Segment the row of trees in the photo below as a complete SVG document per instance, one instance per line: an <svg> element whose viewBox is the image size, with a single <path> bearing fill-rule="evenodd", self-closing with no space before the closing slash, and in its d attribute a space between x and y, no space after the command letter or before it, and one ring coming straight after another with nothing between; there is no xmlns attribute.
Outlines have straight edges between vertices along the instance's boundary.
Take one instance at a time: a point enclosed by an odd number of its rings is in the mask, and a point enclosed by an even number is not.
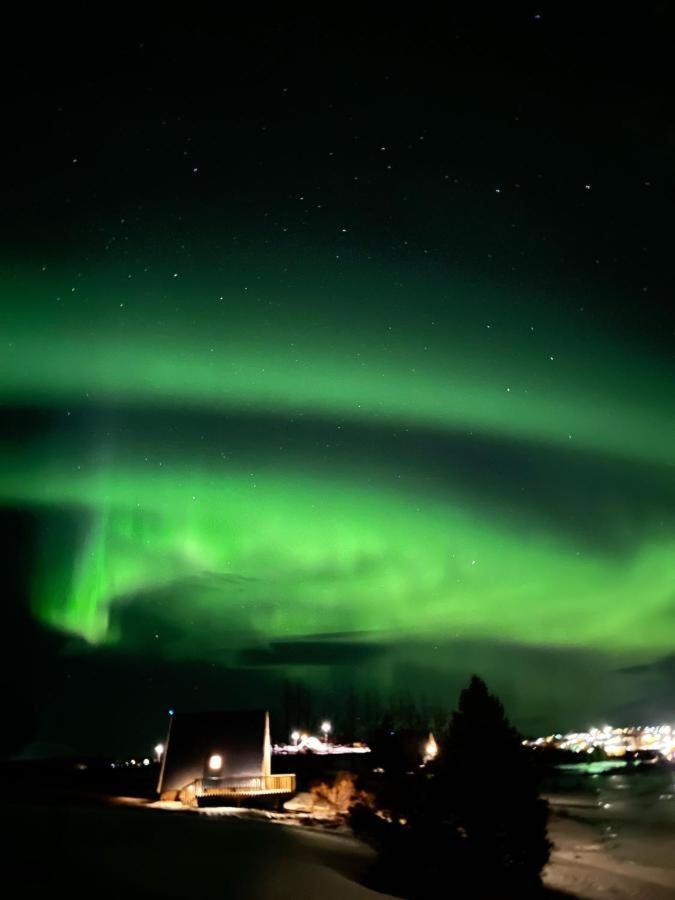
<svg viewBox="0 0 675 900"><path fill-rule="evenodd" d="M383 695L377 689L358 690L352 685L340 685L340 689L332 695L314 691L309 685L288 679L283 682L281 696L272 718L277 740L286 739L288 734L295 729L311 732L316 730L320 721L329 718L334 727L335 734L346 741L361 740L373 744L383 732L393 730L397 732L409 731L440 730L447 723L448 709L421 701L419 697L407 692Z"/></svg>
<svg viewBox="0 0 675 900"><path fill-rule="evenodd" d="M536 772L520 735L507 718L501 703L476 675L460 695L457 708L439 740L440 751L436 760L422 768L419 764L419 730L413 742L414 728L398 731L382 723L374 747L383 772L362 779L360 787L368 792L369 802L358 802L350 811L353 830L378 848L379 858L373 885L403 897L430 897L432 892L460 896L534 896L541 888L541 873L548 860L551 846L547 836L547 803L539 797Z"/></svg>

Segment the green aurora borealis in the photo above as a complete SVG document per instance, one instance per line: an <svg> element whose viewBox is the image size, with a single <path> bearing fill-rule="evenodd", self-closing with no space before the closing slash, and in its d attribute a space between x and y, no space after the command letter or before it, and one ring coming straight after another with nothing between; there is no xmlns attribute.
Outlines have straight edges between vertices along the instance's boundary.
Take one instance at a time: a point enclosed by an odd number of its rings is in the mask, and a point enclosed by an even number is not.
<svg viewBox="0 0 675 900"><path fill-rule="evenodd" d="M284 25L288 51L276 31L250 28L240 42L196 26L185 39L182 22L132 40L123 29L68 58L44 39L43 58L10 111L19 140L7 194L10 217L0 258L0 399L4 424L0 450L0 504L21 552L4 567L18 573L17 601L28 617L20 663L47 647L26 683L52 716L39 734L68 741L58 717L92 705L92 683L114 710L124 709L131 683L154 724L170 704L226 705L234 697L274 706L286 678L332 696L350 686L447 705L472 671L486 675L523 728L582 726L601 717L671 714L675 631L675 440L671 249L672 152L657 138L661 112L641 101L647 56L630 103L618 82L604 88L576 22L562 31L500 12L506 23L489 32L471 14L452 51L424 29L409 56L407 23L375 37L351 59L342 46L362 39L328 29L315 47L311 22ZM570 40L578 52L562 75L551 48L565 58ZM176 69L172 42L186 49L187 68Z"/></svg>
<svg viewBox="0 0 675 900"><path fill-rule="evenodd" d="M637 401L656 373L646 360L634 359L629 372L621 373L616 351L587 330L586 343L603 362L579 351L540 305L516 334L502 335L493 290L447 288L433 295L422 280L390 302L391 284L373 285L378 314L362 317L347 298L352 287L325 283L313 290L343 295L329 304L339 315L259 281L249 302L230 284L171 286L171 273L148 274L145 293L104 272L68 296L66 282L51 283L47 268L37 285L21 294L21 314L5 327L11 346L2 375L5 405L37 397L61 422L55 436L6 454L1 485L5 501L81 511L88 525L58 574L41 566L35 577L34 610L45 622L99 644L126 640L114 617L115 603L140 603L167 592L187 632L172 652L203 654L203 644L194 638L207 621L231 652L248 643L350 631L382 637L452 635L621 650L667 650L672 642L670 596L675 564L673 532L656 522L651 533L630 535L633 510L626 498L612 498L618 509L586 540L555 528L556 497L533 499L551 515L550 527L537 529L514 503L507 514L464 492L451 455L443 490L433 490L439 475L395 448L375 451L363 434L370 427L397 434L417 433L433 443L436 470L448 436L460 435L465 443L526 444L537 457L552 457L548 477L576 489L566 472L580 458L619 477L659 482L669 486L675 437L667 399L653 389L650 405ZM159 404L172 429L160 435L136 416L133 429L120 413L92 413L93 405L113 402L132 408ZM244 413L257 437L245 453L231 433L228 416ZM592 494L579 502L578 518L607 514ZM316 422L312 443L295 434L298 418ZM265 436L265 420L286 419L285 435ZM301 298L312 295L312 273L303 284L300 271L295 283ZM611 545L617 527L628 528L620 554ZM148 293L154 283L161 300L148 318ZM200 417L215 419L205 448ZM356 431L365 445L340 452ZM75 404L80 425L69 427Z"/></svg>

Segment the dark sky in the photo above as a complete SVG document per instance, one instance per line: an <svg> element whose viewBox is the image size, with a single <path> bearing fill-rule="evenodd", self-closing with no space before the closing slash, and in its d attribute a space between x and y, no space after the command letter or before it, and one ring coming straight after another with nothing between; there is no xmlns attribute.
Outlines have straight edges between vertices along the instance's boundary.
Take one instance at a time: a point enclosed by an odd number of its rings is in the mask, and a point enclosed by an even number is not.
<svg viewBox="0 0 675 900"><path fill-rule="evenodd" d="M88 4L50 15L16 14L4 30L0 389L2 396L0 495L5 577L4 682L9 709L31 751L127 752L162 736L167 709L267 705L280 714L287 683L313 688L316 714L337 716L354 691L372 708L400 697L451 709L458 689L474 670L485 676L525 731L672 719L675 675L675 451L672 306L675 17L670 3L646 3L628 14L588 12L582 6L454 5L438 16L236 16L199 3L107 16Z"/></svg>

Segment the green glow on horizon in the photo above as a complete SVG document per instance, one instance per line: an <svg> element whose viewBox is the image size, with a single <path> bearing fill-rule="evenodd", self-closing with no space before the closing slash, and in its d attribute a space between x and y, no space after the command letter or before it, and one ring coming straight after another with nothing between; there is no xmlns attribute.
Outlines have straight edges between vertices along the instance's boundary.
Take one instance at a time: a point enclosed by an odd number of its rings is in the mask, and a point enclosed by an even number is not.
<svg viewBox="0 0 675 900"><path fill-rule="evenodd" d="M220 656L277 639L348 632L369 634L377 642L400 636L477 638L622 651L667 652L673 644L672 586L675 581L675 535L658 527L623 556L589 550L551 530L527 531L515 515L512 525L459 495L430 497L422 474L403 485L318 461L252 458L220 469L199 462L199 435L193 435L193 453L160 471L124 453L121 459L78 469L59 444L6 452L0 477L0 499L36 510L73 510L88 523L75 549L61 554L53 530L43 532L45 559L61 556L58 564L43 562L34 573L34 611L43 622L97 644L125 644L119 616L127 606L150 606L181 636L161 645L168 659L212 654L201 635L217 635ZM25 287L5 325L9 346L0 363L0 395L8 408L28 402L62 411L64 431L68 405L95 410L98 405L161 409L169 421L197 408L218 416L236 410L261 417L318 417L338 428L350 422L485 435L530 444L534 454L558 449L585 455L601 468L607 460L653 468L654 478L672 491L675 432L668 374L637 352L629 359L597 329L584 347L572 343L570 327L530 299L531 316L520 311L518 325L499 320L499 292L448 286L447 310L439 300L438 286L412 286L394 303L388 283L380 284L376 312L365 312L353 285L319 286L330 298L316 308L310 278L291 299L268 282L246 303L227 286L199 283L167 287L151 298L118 288L115 272L88 285L86 298L71 307L64 286ZM455 321L454 307L470 310Z"/></svg>
<svg viewBox="0 0 675 900"><path fill-rule="evenodd" d="M675 576L675 542L653 543L623 561L576 553L570 542L514 533L445 502L416 504L416 497L288 473L238 473L216 482L211 474L192 470L146 473L118 468L113 471L52 477L43 485L27 484L18 500L38 505L81 506L98 511L64 580L41 573L36 580L36 613L52 626L76 633L94 643L124 640L110 628L110 609L115 602L140 602L165 589L176 602L167 613L182 620L189 637L176 653L203 653L196 638L206 622L222 632L230 649L252 642L336 632L369 632L375 637L452 635L487 637L525 642L667 650L669 644L669 590Z"/></svg>

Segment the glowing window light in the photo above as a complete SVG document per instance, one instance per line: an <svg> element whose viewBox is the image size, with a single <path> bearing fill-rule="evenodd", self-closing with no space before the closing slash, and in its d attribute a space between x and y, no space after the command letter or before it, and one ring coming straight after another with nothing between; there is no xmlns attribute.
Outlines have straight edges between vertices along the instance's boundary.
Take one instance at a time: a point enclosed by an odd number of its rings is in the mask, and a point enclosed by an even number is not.
<svg viewBox="0 0 675 900"><path fill-rule="evenodd" d="M222 770L223 761L222 756L216 753L211 755L208 761L208 766L209 770L213 772Z"/></svg>

